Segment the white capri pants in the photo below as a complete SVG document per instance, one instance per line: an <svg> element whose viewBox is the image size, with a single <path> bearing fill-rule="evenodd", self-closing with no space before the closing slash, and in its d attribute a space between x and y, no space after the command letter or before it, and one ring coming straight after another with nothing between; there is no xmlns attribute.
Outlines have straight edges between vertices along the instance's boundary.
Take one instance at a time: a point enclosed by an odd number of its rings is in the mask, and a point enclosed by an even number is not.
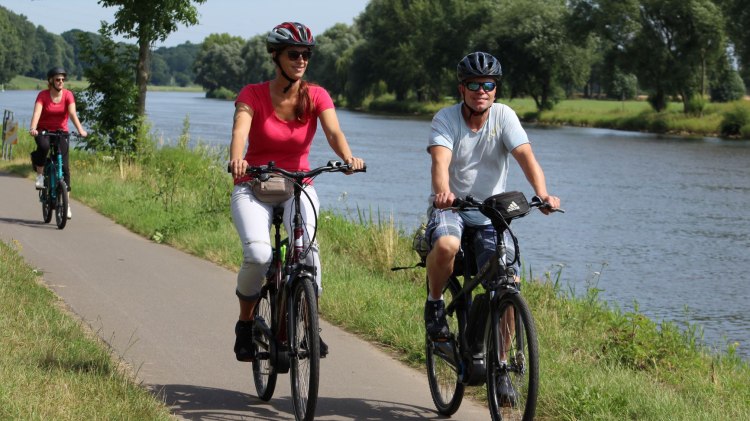
<svg viewBox="0 0 750 421"><path fill-rule="evenodd" d="M291 216L294 210L293 197L280 204L271 204L258 201L253 194L251 188L247 182L235 186L231 198L231 208L232 218L243 247L243 261L237 277L237 286L236 293L241 300L253 301L258 299L264 279L272 258L272 248L270 228L272 223L274 206L284 206L283 222L287 233L292 233ZM301 195L302 204L301 209L305 226L305 244L309 244L310 238L315 231L315 212L319 207L319 200L314 187L307 185ZM319 294L322 293L321 278L321 269L318 244L314 243L306 257L305 263L317 267L316 280Z"/></svg>

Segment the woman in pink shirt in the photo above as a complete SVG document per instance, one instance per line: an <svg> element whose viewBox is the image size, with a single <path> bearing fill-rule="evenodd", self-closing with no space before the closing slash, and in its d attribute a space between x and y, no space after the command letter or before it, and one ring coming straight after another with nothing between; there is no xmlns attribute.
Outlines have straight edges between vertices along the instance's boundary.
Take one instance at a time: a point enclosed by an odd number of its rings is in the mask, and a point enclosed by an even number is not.
<svg viewBox="0 0 750 421"><path fill-rule="evenodd" d="M255 197L248 183L249 179L245 172L248 166L266 165L272 160L279 167L292 171L305 171L310 169L308 156L319 120L330 147L343 161L357 169L364 169L364 160L354 157L340 127L331 97L325 89L302 80L316 42L309 28L297 22L284 22L271 30L267 39L267 49L276 66L276 77L270 81L244 86L236 99L230 151L230 167L235 183L231 201L232 217L243 247L243 263L238 274L236 294L239 299L239 319L235 327L236 339L234 350L238 361L253 361L255 351L252 339L253 311L258 299L265 274L272 257L270 230L273 206L284 206L287 216L291 210L291 198L280 203L264 203ZM320 206L314 187L310 185L305 188L309 201L303 200L302 206L307 232L314 232L315 224L312 211ZM308 254L309 263L320 268L317 244L313 244L312 253ZM327 346L321 341L321 357L327 353ZM316 281L321 292L321 277L318 269ZM287 232L292 232L285 221Z"/></svg>
<svg viewBox="0 0 750 421"><path fill-rule="evenodd" d="M31 155L32 162L36 170L37 174L35 185L36 189L43 189L44 183L43 170L50 147L50 136L40 133L61 130L67 134L68 130L68 118L71 118L79 134L83 137L87 137L87 132L83 129L77 116L74 96L72 92L63 88L67 74L63 68L56 67L49 70L47 74L48 89L39 92L35 102L30 127L30 134L35 137L37 148ZM59 147L63 158L63 170L64 180L70 192L70 180L68 152L69 148L69 134L60 139ZM67 212L67 219L73 218L69 205Z"/></svg>

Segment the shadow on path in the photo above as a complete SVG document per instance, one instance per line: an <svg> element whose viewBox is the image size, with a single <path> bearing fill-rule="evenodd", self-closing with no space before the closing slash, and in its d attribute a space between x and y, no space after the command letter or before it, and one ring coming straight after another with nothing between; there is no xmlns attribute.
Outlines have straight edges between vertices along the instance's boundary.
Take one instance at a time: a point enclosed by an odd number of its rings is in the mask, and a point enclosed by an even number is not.
<svg viewBox="0 0 750 421"><path fill-rule="evenodd" d="M150 385L149 389L170 408L171 412L182 418L190 420L234 420L241 419L264 420L294 419L292 404L289 396L274 398L266 403L252 394L222 389L180 384L169 385ZM368 420L394 420L439 419L445 418L434 412L434 409L383 401L351 398L335 398L319 397L315 417L319 420L333 419Z"/></svg>

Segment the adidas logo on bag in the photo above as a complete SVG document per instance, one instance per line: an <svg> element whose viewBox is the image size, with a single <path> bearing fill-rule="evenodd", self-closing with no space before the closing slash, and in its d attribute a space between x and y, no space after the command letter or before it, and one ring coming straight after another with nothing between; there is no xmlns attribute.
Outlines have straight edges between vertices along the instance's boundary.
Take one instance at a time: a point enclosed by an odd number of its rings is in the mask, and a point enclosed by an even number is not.
<svg viewBox="0 0 750 421"><path fill-rule="evenodd" d="M506 211L509 213L520 210L520 207L514 202L516 201L512 201L508 207L507 207Z"/></svg>

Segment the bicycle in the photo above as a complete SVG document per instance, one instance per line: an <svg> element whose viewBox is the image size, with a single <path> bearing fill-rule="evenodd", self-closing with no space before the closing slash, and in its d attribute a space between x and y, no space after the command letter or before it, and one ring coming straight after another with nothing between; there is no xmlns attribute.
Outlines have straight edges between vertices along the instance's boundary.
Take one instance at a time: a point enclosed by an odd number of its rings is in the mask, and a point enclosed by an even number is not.
<svg viewBox="0 0 750 421"><path fill-rule="evenodd" d="M563 209L553 209L536 196L529 203L521 192L506 192L481 201L469 196L455 200L451 207L443 211L477 209L489 218L496 232L496 249L492 258L480 268L476 267L470 229L465 230L461 243L461 252L456 256L454 270L443 292L451 335L447 342L436 342L426 339L426 361L428 380L433 401L439 413L448 416L454 414L461 404L466 386L487 385L488 404L492 420L532 420L535 414L539 383L539 352L535 325L529 306L521 296L514 263L521 261L517 239L510 229L510 222L529 214L532 208L545 208L563 213ZM515 247L513 259L507 263L506 254L507 249L503 233L507 229ZM501 393L500 389L509 390L516 393ZM459 276L463 278L463 285L459 280Z"/></svg>
<svg viewBox="0 0 750 421"><path fill-rule="evenodd" d="M307 171L289 171L276 167L272 161L266 166L248 167L246 173L266 181L272 174L290 179L294 185L291 239L281 237L284 206L274 206L272 223L274 235L272 261L266 274L266 281L262 287L259 300L254 310L254 342L257 351L252 365L255 387L260 399L267 401L271 399L275 390L278 373L290 372L293 403L296 420L313 420L317 401L320 367L320 346L317 301L318 288L315 279L317 268L306 264L305 258L316 238L316 232L311 236L309 242L305 242L305 230L300 201L305 192L303 188L317 176L325 172L352 172L350 165L330 160L327 165ZM364 168L354 172L365 172Z"/></svg>
<svg viewBox="0 0 750 421"><path fill-rule="evenodd" d="M59 230L64 229L67 223L67 212L69 204L68 187L63 178L63 158L59 148L59 142L69 138L71 134L62 130L58 130L53 132L43 131L38 134L41 136L48 136L50 145L49 153L43 170L44 182L44 187L39 190L39 199L42 205L43 219L45 223L51 222L53 209L55 213L56 224Z"/></svg>

